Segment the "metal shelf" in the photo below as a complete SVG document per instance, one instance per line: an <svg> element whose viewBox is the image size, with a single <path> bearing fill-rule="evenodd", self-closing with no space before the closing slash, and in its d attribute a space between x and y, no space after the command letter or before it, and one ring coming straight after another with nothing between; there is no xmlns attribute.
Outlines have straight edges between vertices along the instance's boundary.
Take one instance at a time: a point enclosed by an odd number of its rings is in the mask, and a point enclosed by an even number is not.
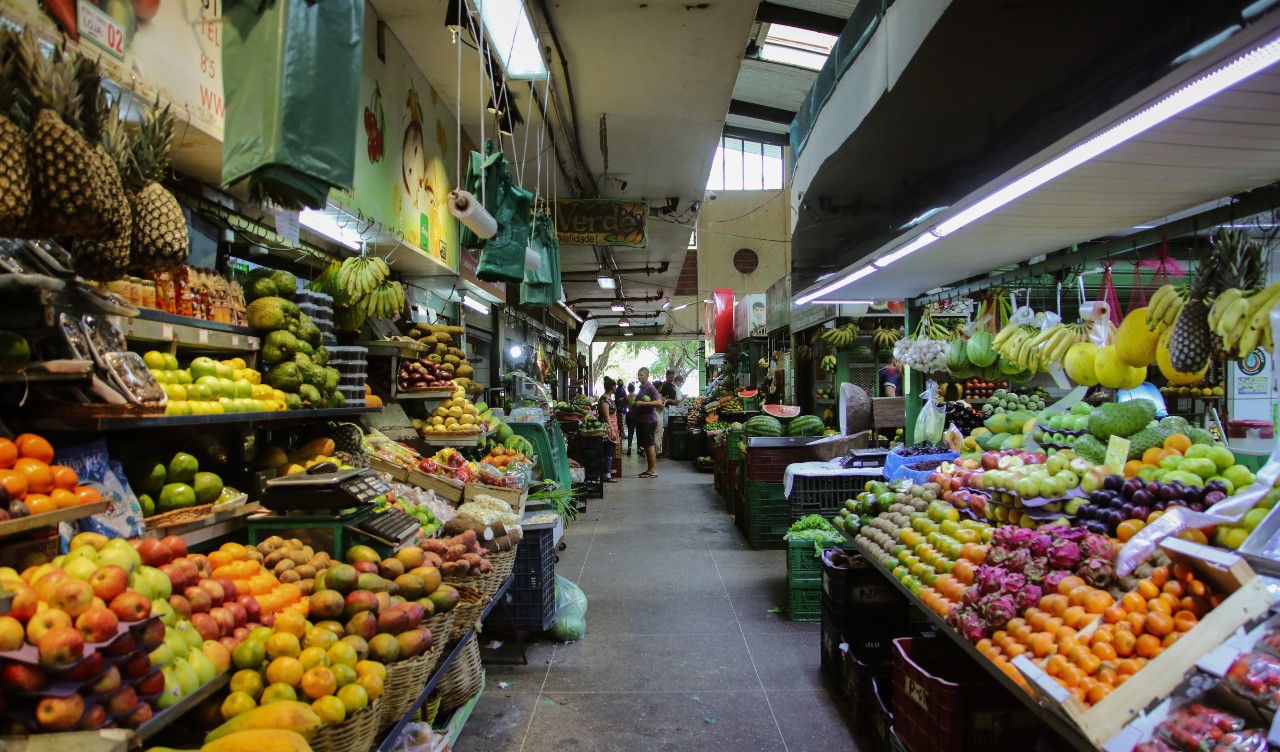
<svg viewBox="0 0 1280 752"><path fill-rule="evenodd" d="M182 699L175 704L155 714L152 719L137 729L136 734L145 741L181 718L189 711L197 706L206 699L229 684L232 672L228 670L223 672Z"/></svg>
<svg viewBox="0 0 1280 752"><path fill-rule="evenodd" d="M258 338L254 329L168 313L152 309L140 309L138 316L120 320L119 324L127 336L143 340L162 341L175 341L175 336L179 345L246 350L256 350L258 345Z"/></svg>
<svg viewBox="0 0 1280 752"><path fill-rule="evenodd" d="M400 391L394 391L392 397L395 401L399 401L408 399L427 400L442 400L451 398L455 391L451 390Z"/></svg>
<svg viewBox="0 0 1280 752"><path fill-rule="evenodd" d="M154 428L178 428L198 426L303 422L318 421L380 412L380 407L354 407L350 408L306 409L272 412L251 412L180 416L161 415L142 417L50 417L30 416L19 421L24 427L34 430L57 431L93 431L138 430Z"/></svg>
<svg viewBox="0 0 1280 752"><path fill-rule="evenodd" d="M73 361L84 365L79 370L72 372L53 372L40 370L41 363L34 363L29 365L27 370L17 373L0 373L0 385L24 385L89 383L93 375L93 363L89 361Z"/></svg>
<svg viewBox="0 0 1280 752"><path fill-rule="evenodd" d="M55 527L61 522L80 519L105 512L110 502L102 501L19 518L12 518L0 523L0 537L10 536L33 530Z"/></svg>

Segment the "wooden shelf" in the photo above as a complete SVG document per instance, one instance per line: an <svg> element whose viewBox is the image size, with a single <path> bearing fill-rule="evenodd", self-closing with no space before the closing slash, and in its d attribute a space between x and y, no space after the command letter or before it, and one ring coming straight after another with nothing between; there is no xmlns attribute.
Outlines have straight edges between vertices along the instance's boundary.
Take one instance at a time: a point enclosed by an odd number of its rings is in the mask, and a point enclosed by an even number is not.
<svg viewBox="0 0 1280 752"><path fill-rule="evenodd" d="M182 316L149 309L141 309L139 316L132 318L122 318L117 322L127 339L166 343L175 342L181 348L199 348L222 351L254 352L259 349L259 338L252 329Z"/></svg>
<svg viewBox="0 0 1280 752"><path fill-rule="evenodd" d="M374 407L306 409L270 412L251 412L180 416L163 415L142 417L44 417L33 415L19 419L20 425L33 430L56 431L105 431L195 427L199 426L303 422L322 421L379 412L382 408Z"/></svg>
<svg viewBox="0 0 1280 752"><path fill-rule="evenodd" d="M55 527L61 522L80 519L105 512L110 502L102 501L19 518L12 518L0 523L0 537L10 536L33 530Z"/></svg>

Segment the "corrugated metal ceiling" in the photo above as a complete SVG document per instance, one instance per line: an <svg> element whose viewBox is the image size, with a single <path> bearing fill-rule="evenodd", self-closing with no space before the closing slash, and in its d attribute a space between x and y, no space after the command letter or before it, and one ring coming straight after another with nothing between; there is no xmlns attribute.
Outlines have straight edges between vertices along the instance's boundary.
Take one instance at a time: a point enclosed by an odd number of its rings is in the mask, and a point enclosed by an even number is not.
<svg viewBox="0 0 1280 752"><path fill-rule="evenodd" d="M733 99L784 109L791 112L797 111L803 102L817 76L817 71L766 61L746 59L742 64L733 93Z"/></svg>
<svg viewBox="0 0 1280 752"><path fill-rule="evenodd" d="M860 0L771 0L778 4L849 19Z"/></svg>

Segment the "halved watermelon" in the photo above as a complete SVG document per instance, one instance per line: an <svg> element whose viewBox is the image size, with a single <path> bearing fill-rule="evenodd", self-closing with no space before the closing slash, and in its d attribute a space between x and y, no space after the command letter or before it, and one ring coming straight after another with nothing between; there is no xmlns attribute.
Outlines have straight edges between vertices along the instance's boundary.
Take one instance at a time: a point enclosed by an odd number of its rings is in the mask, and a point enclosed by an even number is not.
<svg viewBox="0 0 1280 752"><path fill-rule="evenodd" d="M801 408L798 406L769 404L763 406L762 410L769 415L779 418L793 418L801 414Z"/></svg>
<svg viewBox="0 0 1280 752"><path fill-rule="evenodd" d="M758 395L758 390L750 389L745 389L737 392L737 396L741 398L752 398Z"/></svg>

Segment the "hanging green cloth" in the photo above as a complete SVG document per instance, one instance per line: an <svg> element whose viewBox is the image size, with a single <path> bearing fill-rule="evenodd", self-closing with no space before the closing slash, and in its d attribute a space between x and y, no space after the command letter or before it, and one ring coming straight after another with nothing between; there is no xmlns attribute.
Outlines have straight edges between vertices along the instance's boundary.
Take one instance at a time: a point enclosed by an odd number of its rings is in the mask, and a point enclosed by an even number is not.
<svg viewBox="0 0 1280 752"><path fill-rule="evenodd" d="M543 211L538 211L534 216L529 248L541 258L537 267L524 269L524 278L520 291L520 302L525 305L541 307L551 307L562 297L559 244L552 218Z"/></svg>
<svg viewBox="0 0 1280 752"><path fill-rule="evenodd" d="M498 150L492 140L486 140L484 155L472 152L468 161L467 190L479 199L484 207L495 219L498 229L494 236L486 240L479 239L464 224L460 228L460 240L464 248L481 248L481 254L477 268L477 278L487 281L518 284L523 281L525 252L530 240L532 194L515 184L504 154Z"/></svg>
<svg viewBox="0 0 1280 752"><path fill-rule="evenodd" d="M364 27L365 0L227 0L224 4L223 70L226 105L222 182L226 187L248 178L254 200L270 200L286 208L324 207L330 188L351 189L353 181Z"/></svg>

